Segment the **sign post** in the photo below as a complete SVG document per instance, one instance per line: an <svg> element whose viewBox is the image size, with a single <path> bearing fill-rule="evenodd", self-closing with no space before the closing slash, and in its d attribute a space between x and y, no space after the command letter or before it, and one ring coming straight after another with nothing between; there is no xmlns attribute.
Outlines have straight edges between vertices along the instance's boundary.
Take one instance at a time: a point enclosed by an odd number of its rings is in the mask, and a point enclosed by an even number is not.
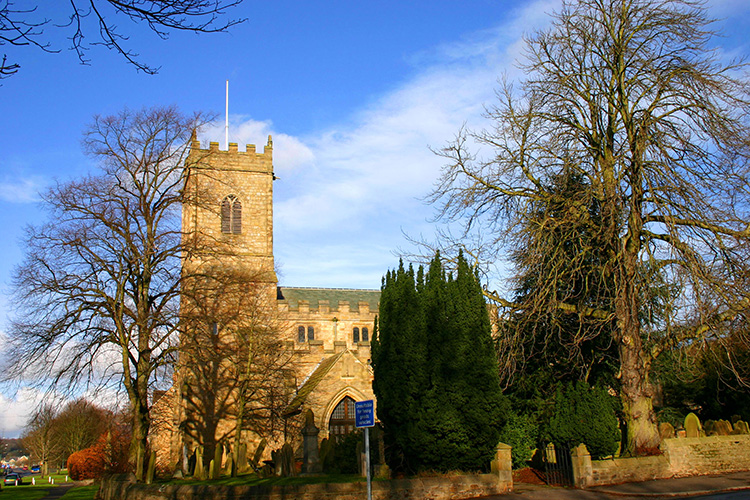
<svg viewBox="0 0 750 500"><path fill-rule="evenodd" d="M365 461L367 484L367 500L372 500L371 479L370 450L369 447L369 428L374 426L374 400L364 400L366 401L355 402L355 426L358 428L364 428L365 457Z"/></svg>

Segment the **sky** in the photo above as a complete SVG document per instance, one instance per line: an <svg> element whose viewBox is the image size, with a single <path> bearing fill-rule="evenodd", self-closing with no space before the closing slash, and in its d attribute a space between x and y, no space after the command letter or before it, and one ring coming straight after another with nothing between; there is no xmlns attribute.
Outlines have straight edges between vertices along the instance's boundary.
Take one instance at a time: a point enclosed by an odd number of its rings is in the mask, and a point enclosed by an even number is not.
<svg viewBox="0 0 750 500"><path fill-rule="evenodd" d="M47 53L35 47L0 47L0 51L22 65L17 74L0 82L0 225L4 232L0 253L0 335L7 335L8 317L13 314L10 286L13 269L22 261L24 227L46 220L38 194L57 180L63 182L96 170L96 164L81 152L81 134L95 115L110 115L129 109L176 104L184 112L200 111L217 114L218 123L201 134L200 140L224 142L225 81L229 80L229 142L264 146L270 133L274 141L274 247L282 286L379 288L382 275L398 263L397 250L410 248L405 235L430 237L435 233L434 209L422 201L437 180L443 161L431 151L450 142L462 125L478 130L487 125L482 111L494 102L499 77L515 80L522 76L517 63L523 56L523 35L548 26L550 12L560 7L560 0L364 1L359 2L282 0L267 2L246 0L228 13L230 18L248 18L225 34L173 33L164 41L145 28L118 17L111 18L129 39L123 42L146 63L160 68L156 76L138 72L119 55L96 46L86 52L91 63L81 66L75 53L67 49L69 28L49 28L47 36L60 53ZM711 0L707 7L725 36L719 42L725 53L750 54L750 0ZM13 437L20 433L40 395L35 389L0 390L0 436ZM42 2L37 15L60 21L67 17L68 2ZM87 41L95 41L95 26L84 26Z"/></svg>

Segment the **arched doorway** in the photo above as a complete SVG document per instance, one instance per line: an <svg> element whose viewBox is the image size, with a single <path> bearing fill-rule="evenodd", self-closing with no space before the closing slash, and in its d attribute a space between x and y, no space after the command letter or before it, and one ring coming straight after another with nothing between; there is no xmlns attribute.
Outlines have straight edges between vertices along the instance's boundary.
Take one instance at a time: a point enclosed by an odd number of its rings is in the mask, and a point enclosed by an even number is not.
<svg viewBox="0 0 750 500"><path fill-rule="evenodd" d="M355 430L355 400L348 396L345 396L334 409L330 417L328 429L330 438L337 438L343 436Z"/></svg>

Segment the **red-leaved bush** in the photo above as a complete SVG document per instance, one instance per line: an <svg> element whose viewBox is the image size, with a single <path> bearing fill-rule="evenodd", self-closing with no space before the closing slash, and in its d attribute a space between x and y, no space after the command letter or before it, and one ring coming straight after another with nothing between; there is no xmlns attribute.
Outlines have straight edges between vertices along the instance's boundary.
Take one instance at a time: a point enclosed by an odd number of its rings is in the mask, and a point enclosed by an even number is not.
<svg viewBox="0 0 750 500"><path fill-rule="evenodd" d="M128 471L128 459L129 441L128 436L114 429L101 436L94 446L81 450L70 455L67 462L69 474L73 480L92 479L100 478L106 472L118 473Z"/></svg>
<svg viewBox="0 0 750 500"><path fill-rule="evenodd" d="M91 479L99 478L104 474L106 459L104 449L97 442L97 445L81 450L70 455L67 462L67 465L70 477L74 480Z"/></svg>

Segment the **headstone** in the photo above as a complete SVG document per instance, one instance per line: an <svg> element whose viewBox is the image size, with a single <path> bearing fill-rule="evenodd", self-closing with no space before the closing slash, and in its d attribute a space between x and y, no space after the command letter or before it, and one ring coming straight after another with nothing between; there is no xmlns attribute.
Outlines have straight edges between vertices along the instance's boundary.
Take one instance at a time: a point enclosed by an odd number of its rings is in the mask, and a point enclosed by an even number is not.
<svg viewBox="0 0 750 500"><path fill-rule="evenodd" d="M271 455L274 471L275 476L282 476L282 469L281 450L272 450Z"/></svg>
<svg viewBox="0 0 750 500"><path fill-rule="evenodd" d="M282 447L280 452L281 456L282 477L289 477L296 476L296 469L294 459L294 454L292 446L288 443L285 443Z"/></svg>
<svg viewBox="0 0 750 500"><path fill-rule="evenodd" d="M355 454L358 459L358 472L362 477L366 477L367 473L366 456L364 449L364 442L357 441L355 450Z"/></svg>
<svg viewBox="0 0 750 500"><path fill-rule="evenodd" d="M318 473L322 472L322 468L320 460L318 445L318 437L319 431L314 422L314 416L312 410L308 409L305 415L305 425L302 430L303 440L303 457L302 472L307 474Z"/></svg>
<svg viewBox="0 0 750 500"><path fill-rule="evenodd" d="M733 429L729 421L725 420L718 420L715 425L715 430L717 435L724 436L732 435Z"/></svg>
<svg viewBox="0 0 750 500"><path fill-rule="evenodd" d="M214 451L213 469L209 471L209 477L212 479L219 479L221 472L221 468L223 452L223 445L217 444Z"/></svg>
<svg viewBox="0 0 750 500"><path fill-rule="evenodd" d="M246 443L241 443L238 448L238 455L237 462L236 466L239 473L243 473L247 472L248 467L247 454L247 447Z"/></svg>
<svg viewBox="0 0 750 500"><path fill-rule="evenodd" d="M236 475L236 471L234 469L234 463L232 454L231 453L227 455L226 463L224 467L224 474L232 476L232 477Z"/></svg>
<svg viewBox="0 0 750 500"><path fill-rule="evenodd" d="M197 446L195 453L195 468L194 477L199 480L205 480L205 471L203 459L203 446Z"/></svg>
<svg viewBox="0 0 750 500"><path fill-rule="evenodd" d="M156 452L152 451L150 455L148 465L147 467L146 484L152 484L154 479L156 462Z"/></svg>
<svg viewBox="0 0 750 500"><path fill-rule="evenodd" d="M695 414L691 412L685 418L684 425L686 433L686 438L696 438L701 436L702 427L699 418Z"/></svg>
<svg viewBox="0 0 750 500"><path fill-rule="evenodd" d="M251 464L253 468L257 470L260 466L260 463L263 453L265 450L267 443L266 439L264 437L258 445L252 459L252 463Z"/></svg>
<svg viewBox="0 0 750 500"><path fill-rule="evenodd" d="M750 429L747 422L740 420L739 420L735 422L734 429L734 434L750 434Z"/></svg>
<svg viewBox="0 0 750 500"><path fill-rule="evenodd" d="M659 431L661 440L673 438L675 437L675 430L673 426L668 422L664 422L659 425Z"/></svg>
<svg viewBox="0 0 750 500"><path fill-rule="evenodd" d="M330 438L326 438L321 441L319 449L319 456L321 467L323 472L329 472L329 469L332 463L335 450L335 444Z"/></svg>
<svg viewBox="0 0 750 500"><path fill-rule="evenodd" d="M709 419L705 421L703 425L703 429L704 431L707 436L717 435L716 425L715 421Z"/></svg>

